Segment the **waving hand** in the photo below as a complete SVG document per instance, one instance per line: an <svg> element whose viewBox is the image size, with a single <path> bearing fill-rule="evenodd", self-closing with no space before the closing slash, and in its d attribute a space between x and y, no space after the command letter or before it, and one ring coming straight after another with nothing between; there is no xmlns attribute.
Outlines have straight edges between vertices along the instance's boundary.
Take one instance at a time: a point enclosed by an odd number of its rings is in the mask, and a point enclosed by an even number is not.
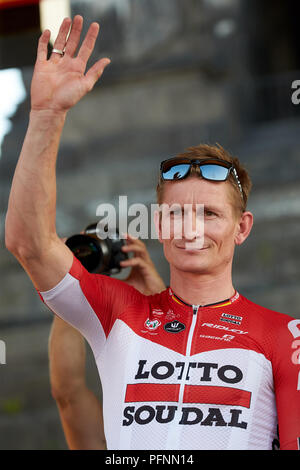
<svg viewBox="0 0 300 470"><path fill-rule="evenodd" d="M47 30L41 35L38 46L37 56L31 88L31 100L32 110L50 110L60 112L65 112L77 103L85 94L91 90L102 74L105 67L110 63L110 59L104 58L99 60L86 72L87 62L92 53L99 31L99 24L94 22L90 26L88 31L76 56L75 54L79 44L83 22L83 18L77 14L72 22L70 18L66 18L62 23L57 37L54 44L54 49L64 51L63 55L53 51L48 61L47 58L47 50L51 32Z"/></svg>

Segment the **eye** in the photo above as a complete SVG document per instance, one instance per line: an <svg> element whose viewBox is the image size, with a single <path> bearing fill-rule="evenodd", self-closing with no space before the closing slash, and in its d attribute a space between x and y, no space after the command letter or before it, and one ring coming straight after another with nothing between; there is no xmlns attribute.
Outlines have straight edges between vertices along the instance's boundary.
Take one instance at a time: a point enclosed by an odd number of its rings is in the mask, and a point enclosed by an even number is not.
<svg viewBox="0 0 300 470"><path fill-rule="evenodd" d="M217 215L214 211L206 209L204 211L205 216L210 217L216 216Z"/></svg>
<svg viewBox="0 0 300 470"><path fill-rule="evenodd" d="M182 209L178 208L174 208L176 209L170 209L169 214L172 217L178 217L182 215Z"/></svg>

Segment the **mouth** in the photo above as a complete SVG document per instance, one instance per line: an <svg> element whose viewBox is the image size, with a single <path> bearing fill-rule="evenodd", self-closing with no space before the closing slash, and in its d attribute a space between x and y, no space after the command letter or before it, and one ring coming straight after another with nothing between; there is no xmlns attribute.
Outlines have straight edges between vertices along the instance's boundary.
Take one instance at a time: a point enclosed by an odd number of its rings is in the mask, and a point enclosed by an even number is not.
<svg viewBox="0 0 300 470"><path fill-rule="evenodd" d="M206 246L204 246L200 248L198 246L197 248L197 243L189 242L187 242L183 245L175 245L176 247L177 248L183 251L188 252L201 252L206 250L210 247ZM195 246L193 246L194 243Z"/></svg>

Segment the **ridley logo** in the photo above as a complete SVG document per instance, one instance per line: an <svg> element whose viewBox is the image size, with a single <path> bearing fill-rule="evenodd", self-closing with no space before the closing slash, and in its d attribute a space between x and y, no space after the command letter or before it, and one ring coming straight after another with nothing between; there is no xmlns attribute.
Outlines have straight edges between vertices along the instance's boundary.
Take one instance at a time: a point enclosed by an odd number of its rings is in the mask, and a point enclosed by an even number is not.
<svg viewBox="0 0 300 470"><path fill-rule="evenodd" d="M244 331L239 329L230 328L226 326L209 323L202 323L201 327L205 326L211 328L222 330L226 330L226 331L238 334L248 334L248 331Z"/></svg>
<svg viewBox="0 0 300 470"><path fill-rule="evenodd" d="M164 325L165 332L166 331L172 333L178 333L184 330L185 330L185 325L182 323L178 321L173 321Z"/></svg>

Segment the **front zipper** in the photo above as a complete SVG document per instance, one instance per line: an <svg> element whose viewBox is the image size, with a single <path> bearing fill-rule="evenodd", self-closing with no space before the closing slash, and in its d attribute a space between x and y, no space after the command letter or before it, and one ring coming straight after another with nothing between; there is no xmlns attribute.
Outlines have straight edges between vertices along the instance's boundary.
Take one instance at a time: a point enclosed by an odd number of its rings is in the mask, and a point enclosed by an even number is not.
<svg viewBox="0 0 300 470"><path fill-rule="evenodd" d="M191 359L190 358L191 349L194 332L197 320L198 313L200 305L194 305L192 306L193 312L193 314L191 326L189 332L186 349L185 360L186 364L188 364L187 360ZM186 378L180 385L179 399L178 403L180 407L181 407L183 403L183 399L184 389L186 382Z"/></svg>
<svg viewBox="0 0 300 470"><path fill-rule="evenodd" d="M192 342L194 331L196 325L198 313L200 306L201 305L193 305L192 307L193 311L193 315L191 327L189 333L187 344L186 352L186 356L190 356Z"/></svg>
<svg viewBox="0 0 300 470"><path fill-rule="evenodd" d="M178 402L177 417L181 415L182 408L183 402L184 391L186 383L187 370L186 367L188 365L190 357L192 342L195 328L199 311L200 305L192 305L193 314L191 326L189 331L186 349L185 360L185 377L180 385L179 395ZM175 425L169 436L168 443L170 445L174 444L174 440L172 439L178 440L180 435L180 431L179 433ZM175 446L170 448L177 448L175 444ZM176 434L174 433L176 429Z"/></svg>

